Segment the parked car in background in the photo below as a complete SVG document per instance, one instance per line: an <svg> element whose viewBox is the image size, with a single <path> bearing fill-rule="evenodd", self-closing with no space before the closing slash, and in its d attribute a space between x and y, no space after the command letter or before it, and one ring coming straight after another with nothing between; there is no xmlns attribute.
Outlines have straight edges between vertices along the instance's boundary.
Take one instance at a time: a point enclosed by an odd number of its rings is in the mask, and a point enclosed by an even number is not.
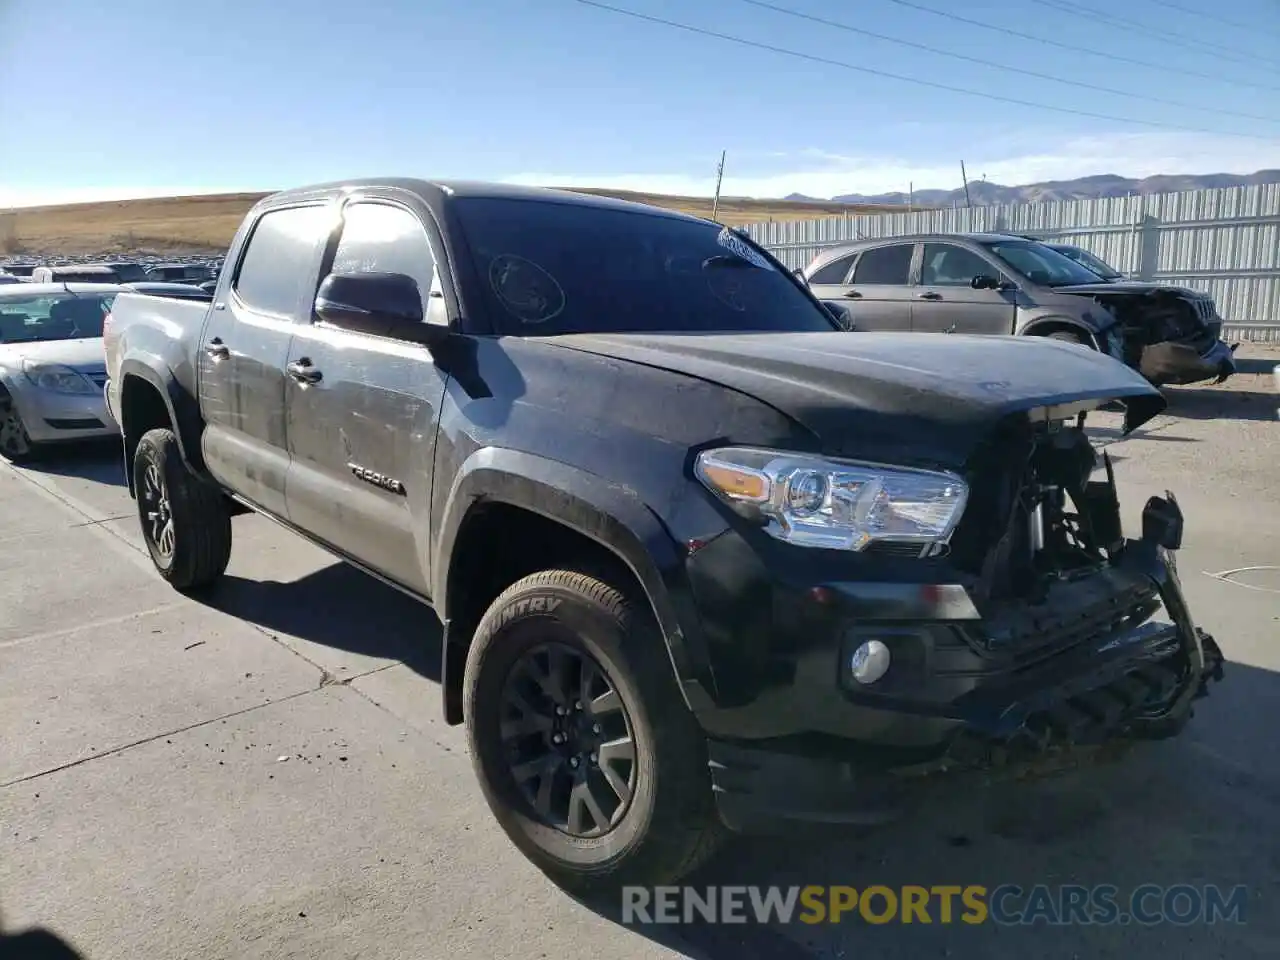
<svg viewBox="0 0 1280 960"><path fill-rule="evenodd" d="M26 262L13 262L0 265L0 269L12 276L22 279L29 279L36 268L38 264Z"/></svg>
<svg viewBox="0 0 1280 960"><path fill-rule="evenodd" d="M147 279L155 281L168 282L192 282L199 283L214 278L216 274L207 263L162 263L150 265L147 269Z"/></svg>
<svg viewBox="0 0 1280 960"><path fill-rule="evenodd" d="M0 453L12 461L29 460L44 445L112 435L118 432L104 402L103 389L106 378L102 341L103 321L114 298L122 289L116 285L63 283L53 284L27 283L0 288Z"/></svg>
<svg viewBox="0 0 1280 960"><path fill-rule="evenodd" d="M144 264L132 261L116 261L105 261L100 264L113 271L116 277L116 281L122 283L131 283L145 281L150 279Z"/></svg>
<svg viewBox="0 0 1280 960"><path fill-rule="evenodd" d="M499 185L392 179L328 184L274 195L255 204L238 230L212 305L120 293L105 340L109 401L122 426L124 472L157 573L182 592L208 587L224 574L232 550L232 513L254 509L436 609L443 627L439 666L445 723L465 723L473 767L494 817L521 851L559 883L580 893L672 883L706 859L723 833L796 819L858 823L906 812L917 775L1121 738L1168 737L1184 727L1193 702L1222 671L1217 644L1190 620L1173 564L1183 522L1175 500L1152 497L1143 512L1142 540L1124 540L1112 474L1091 480L1098 457L1083 428L1084 413L1112 400L1124 405L1127 432L1165 409L1159 390L1119 362L1077 346L1035 339L846 334L779 262L751 241L709 220L600 197Z"/></svg>
<svg viewBox="0 0 1280 960"><path fill-rule="evenodd" d="M207 301L212 300L212 291L193 284L170 283L155 281L146 281L142 282L121 284L121 292L129 292L180 299Z"/></svg>
<svg viewBox="0 0 1280 960"><path fill-rule="evenodd" d="M858 331L897 331L1042 336L1088 346L1120 359L1158 385L1227 378L1235 371L1233 349L1220 340L1222 321L1209 294L1180 287L1130 281L1106 282L1090 269L1039 241L998 234L977 233L906 236L860 241L824 251L799 273L818 299L842 305Z"/></svg>
<svg viewBox="0 0 1280 960"><path fill-rule="evenodd" d="M54 266L44 265L34 268L30 281L38 284L57 283L92 283L119 284L120 278L112 268L99 264L72 264Z"/></svg>
<svg viewBox="0 0 1280 960"><path fill-rule="evenodd" d="M5 272L0 272L0 284L14 284L22 282L21 278L12 275Z"/></svg>

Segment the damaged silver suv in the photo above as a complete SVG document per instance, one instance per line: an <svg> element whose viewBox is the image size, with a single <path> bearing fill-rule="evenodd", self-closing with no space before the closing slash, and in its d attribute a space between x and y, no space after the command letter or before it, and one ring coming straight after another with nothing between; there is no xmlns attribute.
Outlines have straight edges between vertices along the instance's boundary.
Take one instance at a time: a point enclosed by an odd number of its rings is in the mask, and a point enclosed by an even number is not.
<svg viewBox="0 0 1280 960"><path fill-rule="evenodd" d="M1222 320L1210 295L1181 287L1134 281L1105 281L1090 270L1040 241L999 234L974 233L905 236L861 241L824 251L799 274L819 299L838 306L854 330L1046 336L1092 347L1127 363L1157 385L1191 383L1215 378L1220 382L1235 372L1234 348L1221 341Z"/></svg>

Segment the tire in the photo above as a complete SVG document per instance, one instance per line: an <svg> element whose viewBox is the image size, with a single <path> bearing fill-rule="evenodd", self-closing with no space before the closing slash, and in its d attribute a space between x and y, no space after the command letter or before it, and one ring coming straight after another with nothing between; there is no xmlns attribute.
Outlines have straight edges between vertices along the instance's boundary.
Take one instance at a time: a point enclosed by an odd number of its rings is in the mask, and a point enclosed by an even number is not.
<svg viewBox="0 0 1280 960"><path fill-rule="evenodd" d="M574 893L606 894L624 885L654 886L671 883L693 870L713 853L724 833L714 805L703 733L681 697L663 643L645 603L629 601L620 590L592 576L565 570L550 570L531 575L510 586L492 604L480 622L468 654L464 678L464 713L473 765L490 809L515 846L559 886ZM594 727L600 741L598 763L595 752L574 772L552 752L572 749L551 747L551 726L575 719L573 704L563 703L570 716L557 719L548 699L541 710L530 710L523 724L511 720L508 694L525 666L540 660L542 651L569 659L571 653L595 668L621 704L621 716L592 708L609 698L585 693L587 718L611 728ZM596 783L630 778L630 804L619 801L614 825L592 836L573 833L572 811L559 821L538 812L530 790L522 789L513 766L515 745L522 741L552 756L561 786L574 776ZM634 764L605 762L606 752L624 727L631 735ZM535 718L537 730L504 742L504 731L527 726ZM537 776L539 798L543 795L544 775Z"/></svg>
<svg viewBox="0 0 1280 960"><path fill-rule="evenodd" d="M31 441L16 406L7 393L0 387L0 454L14 464L29 463L37 457L39 450L38 446Z"/></svg>
<svg viewBox="0 0 1280 960"><path fill-rule="evenodd" d="M143 537L154 565L162 577L180 592L190 592L212 584L224 573L230 558L232 539L230 516L221 491L194 475L184 463L174 433L167 429L152 429L141 438L134 456L134 483Z"/></svg>
<svg viewBox="0 0 1280 960"><path fill-rule="evenodd" d="M1094 349L1093 344L1089 343L1086 339L1079 334L1073 332L1060 330L1052 332L1046 335L1046 339L1052 339L1085 347L1089 349Z"/></svg>

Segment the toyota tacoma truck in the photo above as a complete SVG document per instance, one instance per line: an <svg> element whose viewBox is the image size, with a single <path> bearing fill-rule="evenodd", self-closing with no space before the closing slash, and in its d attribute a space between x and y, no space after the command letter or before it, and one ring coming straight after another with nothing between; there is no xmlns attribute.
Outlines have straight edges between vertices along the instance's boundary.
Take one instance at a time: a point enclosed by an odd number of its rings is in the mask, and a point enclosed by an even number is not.
<svg viewBox="0 0 1280 960"><path fill-rule="evenodd" d="M727 835L796 820L871 823L895 814L924 773L1032 763L1049 753L1176 734L1222 666L1218 645L1192 621L1176 574L1183 519L1173 495L1146 503L1140 536L1125 537L1109 462L1099 464L1082 425L1090 409L1120 402L1130 431L1164 409L1160 392L1118 360L1064 343L1016 337L847 335L799 280L750 240L711 221L609 199L516 187L393 179L330 184L276 194L255 205L234 238L211 304L124 293L115 300L105 333L109 404L121 425L127 478L155 569L179 591L215 590L232 548L232 514L254 510L433 608L443 626L441 675L445 720L465 727L475 771L494 816L521 851L566 889L668 882L690 871Z"/></svg>

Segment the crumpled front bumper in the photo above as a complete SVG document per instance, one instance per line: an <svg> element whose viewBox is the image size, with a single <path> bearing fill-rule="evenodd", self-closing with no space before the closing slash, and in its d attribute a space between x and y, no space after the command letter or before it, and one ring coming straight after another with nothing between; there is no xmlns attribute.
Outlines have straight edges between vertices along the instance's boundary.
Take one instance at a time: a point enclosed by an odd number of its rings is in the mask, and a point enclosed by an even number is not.
<svg viewBox="0 0 1280 960"><path fill-rule="evenodd" d="M1192 702L1206 694L1209 683L1223 677L1223 656L1214 638L1194 624L1179 578L1175 552L1181 537L1181 513L1174 499L1153 498L1144 512L1144 537L1128 540L1114 563L1123 576L1148 582L1157 592L1168 622L1147 621L1104 632L1038 664L978 685L948 708L947 715L955 725L942 750L925 757L868 765L835 752L819 758L771 745L713 740L708 744L712 776L721 818L734 830L757 831L781 822L878 823L898 817L921 782L938 782L940 774L997 771L1016 776L1136 740L1164 739L1180 732L1193 715Z"/></svg>
<svg viewBox="0 0 1280 960"><path fill-rule="evenodd" d="M1238 345L1229 345L1219 339L1213 339L1206 349L1201 343L1168 341L1144 347L1139 365L1140 372L1155 385L1180 385L1212 380L1221 383L1237 371L1233 353Z"/></svg>

